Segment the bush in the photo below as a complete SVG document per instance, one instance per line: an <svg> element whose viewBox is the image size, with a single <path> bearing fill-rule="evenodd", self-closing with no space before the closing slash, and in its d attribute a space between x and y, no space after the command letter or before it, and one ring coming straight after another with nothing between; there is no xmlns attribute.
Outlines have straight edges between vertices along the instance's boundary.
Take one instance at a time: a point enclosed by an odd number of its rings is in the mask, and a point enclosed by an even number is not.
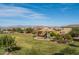
<svg viewBox="0 0 79 59"><path fill-rule="evenodd" d="M23 30L20 28L16 28L16 32L23 33Z"/></svg>
<svg viewBox="0 0 79 59"><path fill-rule="evenodd" d="M25 31L27 33L33 33L34 29L33 31L33 28L26 28Z"/></svg>
<svg viewBox="0 0 79 59"><path fill-rule="evenodd" d="M56 36L56 33L52 32L50 32L50 35L51 37Z"/></svg>
<svg viewBox="0 0 79 59"><path fill-rule="evenodd" d="M69 34L65 34L64 37L64 39L66 39L68 43L73 43L73 39L71 35Z"/></svg>
<svg viewBox="0 0 79 59"><path fill-rule="evenodd" d="M13 37L9 35L1 35L0 38L0 46L6 49L4 50L10 52L12 49L11 48L16 46L15 37Z"/></svg>

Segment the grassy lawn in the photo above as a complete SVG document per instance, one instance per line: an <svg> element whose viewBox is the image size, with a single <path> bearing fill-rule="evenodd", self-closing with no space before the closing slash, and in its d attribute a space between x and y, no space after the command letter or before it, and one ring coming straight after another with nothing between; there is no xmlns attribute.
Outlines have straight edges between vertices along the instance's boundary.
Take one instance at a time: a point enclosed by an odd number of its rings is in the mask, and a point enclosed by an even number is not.
<svg viewBox="0 0 79 59"><path fill-rule="evenodd" d="M0 55L3 55L5 52L3 48L0 48Z"/></svg>
<svg viewBox="0 0 79 59"><path fill-rule="evenodd" d="M22 47L21 50L15 52L14 54L17 54L15 53L20 54L45 54L43 55L48 54L53 54L60 51L60 50L65 48L66 47L68 46L63 44L58 44L54 42L50 41L40 40L35 40L33 39L33 35L31 34L21 34L17 33L19 34L14 34L15 38L16 36L16 41L18 46Z"/></svg>
<svg viewBox="0 0 79 59"><path fill-rule="evenodd" d="M18 46L22 48L21 49L16 51L13 51L12 54L17 55L34 55L32 54L41 55L51 55L59 52L63 49L69 46L70 45L64 44L59 44L55 42L42 40L35 40L33 39L33 35L31 34L26 34L17 33L13 34L10 34L16 38L17 39L15 39ZM0 54L4 54L4 50L0 48ZM77 47L77 50L79 50L79 47ZM75 43L79 44L78 42ZM1 35L2 35L2 34L1 33Z"/></svg>

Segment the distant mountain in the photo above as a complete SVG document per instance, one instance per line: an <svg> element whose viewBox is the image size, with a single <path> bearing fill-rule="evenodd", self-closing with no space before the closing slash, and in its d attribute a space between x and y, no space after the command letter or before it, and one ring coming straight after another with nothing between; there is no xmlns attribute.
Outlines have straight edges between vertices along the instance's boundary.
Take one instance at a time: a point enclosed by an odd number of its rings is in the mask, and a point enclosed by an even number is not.
<svg viewBox="0 0 79 59"><path fill-rule="evenodd" d="M4 29L13 28L24 28L33 27L31 28L38 27L46 27L48 26L44 26L40 25L41 26L37 25L14 25L12 26L0 26L0 28Z"/></svg>
<svg viewBox="0 0 79 59"><path fill-rule="evenodd" d="M34 28L39 27L43 27L41 28L48 27L54 28L58 27L56 28L60 27L58 28L63 27L64 28L65 27L69 28L67 27L71 28L69 27L79 27L79 24L70 24L72 25L60 26L50 26L38 25L19 25L7 26L0 26L0 28L4 29L13 28L26 28L30 27Z"/></svg>
<svg viewBox="0 0 79 59"><path fill-rule="evenodd" d="M63 26L66 27L79 27L79 24L70 24L72 25Z"/></svg>

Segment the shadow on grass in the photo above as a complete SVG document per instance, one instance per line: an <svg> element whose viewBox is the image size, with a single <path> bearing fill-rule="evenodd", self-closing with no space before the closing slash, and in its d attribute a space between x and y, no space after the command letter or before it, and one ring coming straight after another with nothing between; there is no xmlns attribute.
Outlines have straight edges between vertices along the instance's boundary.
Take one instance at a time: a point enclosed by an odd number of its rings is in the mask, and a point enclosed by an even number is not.
<svg viewBox="0 0 79 59"><path fill-rule="evenodd" d="M75 47L79 47L79 45L73 44L69 44L69 46Z"/></svg>
<svg viewBox="0 0 79 59"><path fill-rule="evenodd" d="M12 47L12 49L11 47L12 51L20 50L22 48L20 47Z"/></svg>
<svg viewBox="0 0 79 59"><path fill-rule="evenodd" d="M10 52L14 51L19 50L22 48L20 47L9 47L5 49L5 51Z"/></svg>

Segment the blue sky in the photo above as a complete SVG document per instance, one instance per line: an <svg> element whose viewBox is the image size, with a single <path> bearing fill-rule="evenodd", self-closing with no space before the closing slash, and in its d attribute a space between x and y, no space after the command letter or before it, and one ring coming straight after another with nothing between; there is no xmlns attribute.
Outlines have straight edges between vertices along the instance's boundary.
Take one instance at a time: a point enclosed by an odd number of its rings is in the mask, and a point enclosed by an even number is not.
<svg viewBox="0 0 79 59"><path fill-rule="evenodd" d="M79 24L79 4L75 3L76 4L72 3L52 3L46 4L48 3L41 3L43 4L39 3L15 3L17 4L13 3L2 3L4 4L0 4L0 25L3 26L19 25L38 25L53 26L61 26L73 24Z"/></svg>

